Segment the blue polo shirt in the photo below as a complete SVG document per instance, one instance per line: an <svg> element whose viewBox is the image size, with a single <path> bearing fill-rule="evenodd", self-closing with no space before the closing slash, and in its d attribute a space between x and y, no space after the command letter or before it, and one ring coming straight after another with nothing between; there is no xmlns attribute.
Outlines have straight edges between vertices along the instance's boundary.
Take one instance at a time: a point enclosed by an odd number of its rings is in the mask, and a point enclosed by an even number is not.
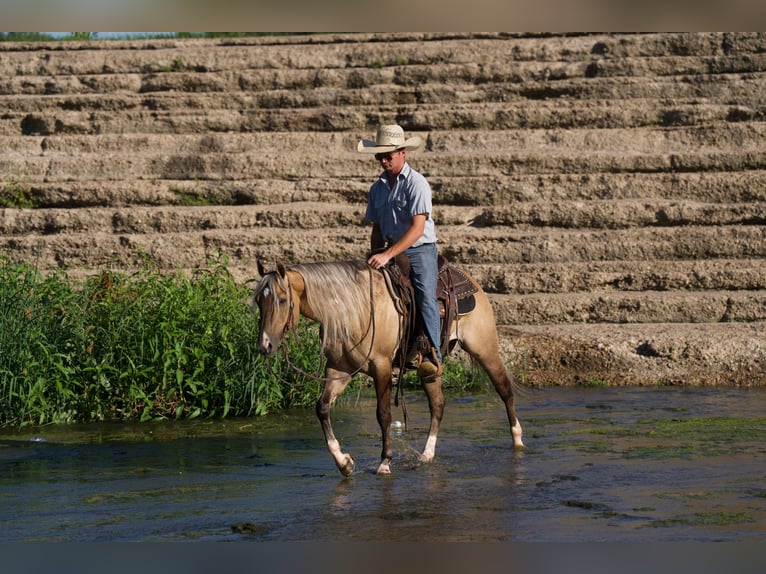
<svg viewBox="0 0 766 574"><path fill-rule="evenodd" d="M406 162L398 175L393 188L389 187L387 176L385 172L374 182L370 189L365 217L367 221L379 224L384 241L391 238L394 243L411 227L413 215L427 214L424 232L421 236L413 245L413 248L426 243L435 243L437 239L432 214L432 196L430 186L424 176L413 169Z"/></svg>

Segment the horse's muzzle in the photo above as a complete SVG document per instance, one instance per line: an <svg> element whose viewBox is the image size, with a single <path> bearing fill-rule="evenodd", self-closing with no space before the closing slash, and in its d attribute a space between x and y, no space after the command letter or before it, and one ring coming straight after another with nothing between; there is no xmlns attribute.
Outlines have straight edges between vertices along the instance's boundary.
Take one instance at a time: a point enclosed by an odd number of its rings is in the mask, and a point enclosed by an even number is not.
<svg viewBox="0 0 766 574"><path fill-rule="evenodd" d="M276 353L279 344L274 344L266 333L263 333L260 338L258 346L258 351L264 356L268 358L272 358Z"/></svg>

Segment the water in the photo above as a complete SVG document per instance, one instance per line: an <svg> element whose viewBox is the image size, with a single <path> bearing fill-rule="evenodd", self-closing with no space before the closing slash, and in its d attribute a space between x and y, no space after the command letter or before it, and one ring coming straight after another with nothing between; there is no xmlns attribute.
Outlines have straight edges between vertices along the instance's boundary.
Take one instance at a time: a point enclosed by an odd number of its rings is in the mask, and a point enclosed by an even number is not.
<svg viewBox="0 0 766 574"><path fill-rule="evenodd" d="M391 476L375 476L381 447L372 398L363 397L335 407L332 419L343 449L353 455L357 464L354 476L344 479L336 470L312 410L284 412L254 419L51 426L29 430L0 430L0 541L411 541L508 541L591 542L722 541L757 542L766 540L766 389L727 389L558 388L529 390L517 405L527 449L514 453L503 406L494 394L449 398L435 461L423 465L416 457L426 442L427 404L419 391L408 392L408 429L394 428L395 454Z"/></svg>

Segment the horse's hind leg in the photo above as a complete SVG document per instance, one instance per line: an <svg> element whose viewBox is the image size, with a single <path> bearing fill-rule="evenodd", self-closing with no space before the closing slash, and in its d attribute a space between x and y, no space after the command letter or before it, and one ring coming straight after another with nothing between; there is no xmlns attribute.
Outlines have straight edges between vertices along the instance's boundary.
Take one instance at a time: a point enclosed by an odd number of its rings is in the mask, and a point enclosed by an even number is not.
<svg viewBox="0 0 766 574"><path fill-rule="evenodd" d="M421 462L429 462L434 458L438 432L443 415L445 403L442 387L441 377L436 377L434 381L426 382L420 379L428 399L430 413L431 417L428 436L424 450L420 457Z"/></svg>
<svg viewBox="0 0 766 574"><path fill-rule="evenodd" d="M350 454L342 452L338 441L334 434L330 418L330 408L332 404L345 388L351 379L348 374L327 367L326 372L327 381L319 399L316 404L316 414L320 421L324 434L328 450L334 458L337 467L344 476L348 476L353 472L355 463Z"/></svg>
<svg viewBox="0 0 766 574"><path fill-rule="evenodd" d="M511 432L515 447L524 447L522 439L522 427L515 413L513 389L513 383L506 369L499 352L499 346L496 329L489 302L484 298L485 307L481 305L481 300L477 299L477 311L484 310L486 319L477 321L474 314L460 323L460 344L479 364L487 374L492 382L495 389L505 404Z"/></svg>
<svg viewBox="0 0 766 574"><path fill-rule="evenodd" d="M496 390L505 404L511 431L514 443L514 447L524 447L522 436L523 433L521 425L515 413L514 398L511 379L498 353L496 353L495 357L484 363L487 372Z"/></svg>

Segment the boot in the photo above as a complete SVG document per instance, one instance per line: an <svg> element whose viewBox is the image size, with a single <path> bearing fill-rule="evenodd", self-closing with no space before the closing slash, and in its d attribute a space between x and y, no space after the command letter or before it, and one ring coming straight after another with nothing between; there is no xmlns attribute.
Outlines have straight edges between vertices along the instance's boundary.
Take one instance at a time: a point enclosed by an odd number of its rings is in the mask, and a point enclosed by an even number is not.
<svg viewBox="0 0 766 574"><path fill-rule="evenodd" d="M436 381L442 374L443 370L442 366L437 357L436 349L432 347L430 355L432 359L431 361L421 358L417 371L418 376L423 383L431 383Z"/></svg>

